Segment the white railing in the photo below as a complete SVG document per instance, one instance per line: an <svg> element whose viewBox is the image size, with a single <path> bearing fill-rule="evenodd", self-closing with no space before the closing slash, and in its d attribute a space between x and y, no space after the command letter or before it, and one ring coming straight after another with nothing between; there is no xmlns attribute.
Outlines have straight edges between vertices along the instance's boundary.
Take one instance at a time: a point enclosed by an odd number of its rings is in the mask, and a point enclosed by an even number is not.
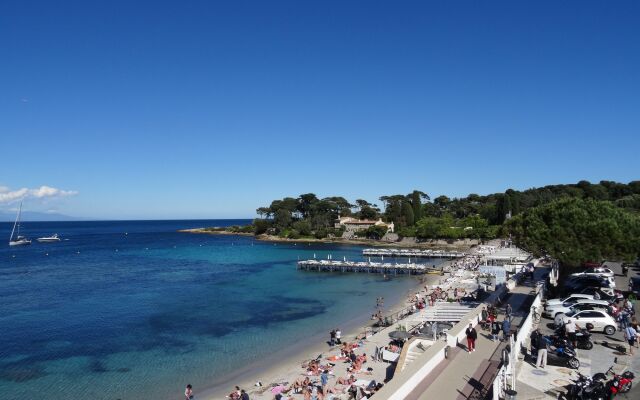
<svg viewBox="0 0 640 400"><path fill-rule="evenodd" d="M516 386L517 370L516 366L517 356L522 349L522 345L530 333L535 322L533 314L534 307L536 310L541 306L543 295L543 290L539 290L534 300L530 312L518 331L516 338L510 337L510 344L511 352L509 355L509 363L501 367L493 383L493 399L497 399L504 398L504 391L509 388L515 390Z"/></svg>

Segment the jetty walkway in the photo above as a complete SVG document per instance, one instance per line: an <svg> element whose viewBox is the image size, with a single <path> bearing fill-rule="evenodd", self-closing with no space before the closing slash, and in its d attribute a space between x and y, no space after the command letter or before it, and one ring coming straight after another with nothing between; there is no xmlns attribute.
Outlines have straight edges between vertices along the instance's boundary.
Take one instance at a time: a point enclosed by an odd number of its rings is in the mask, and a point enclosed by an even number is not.
<svg viewBox="0 0 640 400"><path fill-rule="evenodd" d="M363 256L398 257L409 257L432 258L445 258L452 259L465 257L468 253L453 251L434 250L424 249L407 249L385 248L368 248L362 250Z"/></svg>
<svg viewBox="0 0 640 400"><path fill-rule="evenodd" d="M422 264L410 263L399 264L395 263L369 262L358 262L330 260L314 260L305 260L297 262L297 268L308 271L331 272L349 272L372 273L380 273L393 275L402 274L407 274L416 275L428 273L439 274L443 274L443 267L433 267Z"/></svg>

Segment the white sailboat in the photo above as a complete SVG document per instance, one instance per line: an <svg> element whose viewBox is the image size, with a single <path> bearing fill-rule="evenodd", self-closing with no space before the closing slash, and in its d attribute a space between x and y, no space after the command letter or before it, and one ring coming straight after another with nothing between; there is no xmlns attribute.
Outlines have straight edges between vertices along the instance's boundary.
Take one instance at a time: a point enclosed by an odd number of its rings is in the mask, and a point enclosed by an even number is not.
<svg viewBox="0 0 640 400"><path fill-rule="evenodd" d="M22 205L21 201L19 209L11 234L9 242L9 246L28 245L32 244L30 240L20 235L20 221ZM14 233L16 234L15 239L14 238Z"/></svg>

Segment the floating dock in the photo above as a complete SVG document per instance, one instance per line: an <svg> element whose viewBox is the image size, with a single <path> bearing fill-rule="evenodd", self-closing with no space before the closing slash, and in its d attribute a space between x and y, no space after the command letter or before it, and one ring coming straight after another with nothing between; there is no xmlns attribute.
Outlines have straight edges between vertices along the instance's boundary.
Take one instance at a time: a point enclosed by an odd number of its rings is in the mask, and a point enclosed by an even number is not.
<svg viewBox="0 0 640 400"><path fill-rule="evenodd" d="M462 252L437 250L421 249L398 249L392 248L388 249L382 248L369 248L363 250L363 256L395 257L436 258L445 258L452 259L465 257L467 254Z"/></svg>
<svg viewBox="0 0 640 400"><path fill-rule="evenodd" d="M348 261L318 260L305 260L297 262L297 268L309 271L332 272L348 272L371 273L380 273L392 275L404 274L417 275L429 273L434 274L443 274L443 267L433 267L422 264L410 263L401 264L376 262L354 262Z"/></svg>

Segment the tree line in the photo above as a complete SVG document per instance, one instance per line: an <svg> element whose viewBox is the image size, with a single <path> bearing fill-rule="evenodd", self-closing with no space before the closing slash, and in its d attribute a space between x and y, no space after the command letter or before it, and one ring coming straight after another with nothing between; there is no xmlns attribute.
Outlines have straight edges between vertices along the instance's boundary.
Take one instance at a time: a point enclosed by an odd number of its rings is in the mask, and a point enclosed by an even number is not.
<svg viewBox="0 0 640 400"><path fill-rule="evenodd" d="M629 258L633 252L633 241L626 238L634 232L640 210L640 181L634 181L627 184L610 181L595 183L581 181L576 184L552 185L520 191L509 189L504 192L486 195L470 194L466 197L452 198L442 195L432 198L425 192L416 189L407 194L384 195L380 197L381 207L364 199L358 199L353 203L340 196L320 198L312 193L272 201L270 205L256 209L259 218L254 221L253 228L256 234L269 233L291 238L341 236L344 231L334 226L339 216L352 216L360 219L375 220L379 218L388 223L393 222L398 236L422 239L459 239L463 238L490 239L511 234L524 247L535 252L556 253L557 248L572 247L578 253L559 257L568 263L574 264L580 259L593 259L617 253ZM607 229L582 231L571 231L571 227L577 230L584 228L584 221L568 218L577 214L589 219L597 226L607 226ZM378 238L384 234L384 228L374 227L360 234L367 237ZM560 213L561 209L573 210L574 214ZM551 245L554 238L561 239L555 247ZM604 249L605 241L604 234L610 242ZM583 249L581 243L587 243Z"/></svg>

